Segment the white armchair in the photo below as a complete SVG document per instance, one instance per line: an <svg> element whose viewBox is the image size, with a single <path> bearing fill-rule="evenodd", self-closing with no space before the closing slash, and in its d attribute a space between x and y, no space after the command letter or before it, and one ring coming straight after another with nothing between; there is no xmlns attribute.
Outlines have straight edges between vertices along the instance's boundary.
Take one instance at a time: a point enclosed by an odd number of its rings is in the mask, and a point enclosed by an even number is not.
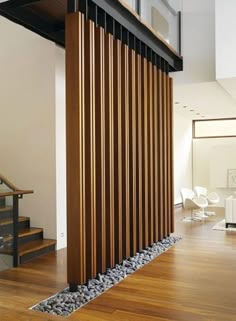
<svg viewBox="0 0 236 321"><path fill-rule="evenodd" d="M206 198L204 197L196 197L194 193L191 189L183 188L181 190L181 195L184 209L189 210L191 210L191 216L189 217L185 217L184 220L186 221L190 221L201 220L206 216L200 214L202 213L200 212L197 213L201 215L195 215L197 214L193 212L200 209L202 209L204 214L204 209L208 206L208 203Z"/></svg>
<svg viewBox="0 0 236 321"><path fill-rule="evenodd" d="M195 186L194 189L194 191L197 197L201 196L205 197L208 201L208 205L210 206L214 206L219 203L220 199L219 195L215 192L210 192L209 194L207 188L199 186ZM211 212L207 211L203 213L206 215L209 216L215 215L215 212Z"/></svg>

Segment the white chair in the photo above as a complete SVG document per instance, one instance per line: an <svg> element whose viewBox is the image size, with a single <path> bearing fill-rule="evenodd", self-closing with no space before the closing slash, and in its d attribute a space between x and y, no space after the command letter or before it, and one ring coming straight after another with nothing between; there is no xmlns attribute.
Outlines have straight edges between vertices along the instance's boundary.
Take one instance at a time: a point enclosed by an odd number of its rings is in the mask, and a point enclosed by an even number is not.
<svg viewBox="0 0 236 321"><path fill-rule="evenodd" d="M215 192L208 193L208 192L207 188L199 186L195 186L194 189L194 191L197 197L201 196L205 197L208 201L209 206L214 206L219 203L220 199L219 195ZM213 212L205 211L204 214L208 216L216 215L215 214L215 212Z"/></svg>
<svg viewBox="0 0 236 321"><path fill-rule="evenodd" d="M180 193L182 198L183 204L184 209L189 210L191 210L191 216L189 217L185 217L184 219L185 221L189 221L202 220L202 218L207 217L203 215L201 211L197 213L201 215L195 215L197 214L193 212L200 209L204 209L203 210L208 206L208 203L205 197L195 197L195 196L194 192L190 189L184 188L182 188Z"/></svg>

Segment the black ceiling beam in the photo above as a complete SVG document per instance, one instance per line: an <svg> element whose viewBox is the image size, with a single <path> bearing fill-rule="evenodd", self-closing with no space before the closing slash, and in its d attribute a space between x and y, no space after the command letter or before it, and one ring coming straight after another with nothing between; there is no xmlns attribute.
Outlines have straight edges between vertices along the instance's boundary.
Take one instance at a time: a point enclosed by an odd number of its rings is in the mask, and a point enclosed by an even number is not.
<svg viewBox="0 0 236 321"><path fill-rule="evenodd" d="M4 9L8 9L21 7L25 7L36 3L42 1L40 0L9 0L0 4L0 8Z"/></svg>
<svg viewBox="0 0 236 321"><path fill-rule="evenodd" d="M96 5L102 9L119 23L123 27L131 33L138 39L146 45L159 56L168 62L169 67L169 71L181 71L183 68L183 63L182 58L173 51L160 39L147 27L139 20L127 9L117 0L92 0Z"/></svg>
<svg viewBox="0 0 236 321"><path fill-rule="evenodd" d="M3 9L0 5L0 15L1 15L10 20L17 23L38 34L47 39L57 43L57 44L64 47L65 41L65 35L64 30L65 28L64 23L53 23L47 20L41 18L37 15L31 12L30 13L23 8L20 7L12 9Z"/></svg>

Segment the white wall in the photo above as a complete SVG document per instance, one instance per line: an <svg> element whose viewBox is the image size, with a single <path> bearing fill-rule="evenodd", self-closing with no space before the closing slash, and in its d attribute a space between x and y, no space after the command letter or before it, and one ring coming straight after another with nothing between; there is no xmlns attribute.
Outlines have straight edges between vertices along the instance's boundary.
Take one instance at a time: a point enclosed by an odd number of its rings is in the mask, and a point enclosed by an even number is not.
<svg viewBox="0 0 236 321"><path fill-rule="evenodd" d="M182 54L184 58L183 65L184 63L184 71L172 74L176 81L176 84L181 85L180 84L215 81L215 11L214 0L183 0L182 30ZM222 1L222 4L226 1Z"/></svg>
<svg viewBox="0 0 236 321"><path fill-rule="evenodd" d="M236 66L235 62L236 42L235 38L236 22L236 5L235 0L215 0L215 26L216 34L215 32L216 52L216 79L236 77Z"/></svg>
<svg viewBox="0 0 236 321"><path fill-rule="evenodd" d="M20 202L20 215L31 217L31 226L44 227L44 237L57 239L57 234L65 233L65 213L61 213L65 208L64 189L65 185L58 190L58 183L62 184L65 178L64 167L64 157L56 170L56 157L60 158L65 147L64 136L65 127L63 123L64 111L64 99L63 70L64 66L63 53L56 49L55 44L1 17L0 22L0 37L1 41L0 60L1 65L0 84L0 172L19 187L25 189L34 189L34 194L25 196ZM56 207L60 205L56 201L56 189L58 194L64 195L60 200L61 207L57 221ZM65 244L64 240L58 242L59 249ZM56 123L58 136L57 141L57 155L56 152ZM58 180L55 179L58 172L59 174ZM56 111L62 114L56 116ZM57 86L56 92L55 79ZM59 71L58 76L55 74ZM58 223L58 230L56 224Z"/></svg>
<svg viewBox="0 0 236 321"><path fill-rule="evenodd" d="M66 225L67 221L66 220L66 144L65 107L65 50L57 46L55 48L55 74L56 96L56 197L57 219L57 248L61 248L66 247Z"/></svg>
<svg viewBox="0 0 236 321"><path fill-rule="evenodd" d="M217 191L221 198L220 206L224 206L224 198L232 194L234 190L227 188L227 169L232 169L236 168L236 138L212 138L208 139L193 139L193 185L205 186L211 191Z"/></svg>
<svg viewBox="0 0 236 321"><path fill-rule="evenodd" d="M182 201L180 194L180 189L184 187L188 188L192 188L192 121L175 112L174 115L174 195L174 203L177 204L181 203Z"/></svg>

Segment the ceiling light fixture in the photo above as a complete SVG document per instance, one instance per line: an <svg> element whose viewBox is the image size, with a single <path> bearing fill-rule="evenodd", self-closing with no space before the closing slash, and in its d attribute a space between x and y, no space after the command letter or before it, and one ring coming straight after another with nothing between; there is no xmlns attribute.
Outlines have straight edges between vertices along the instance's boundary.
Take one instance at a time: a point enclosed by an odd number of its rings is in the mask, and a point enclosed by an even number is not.
<svg viewBox="0 0 236 321"><path fill-rule="evenodd" d="M196 110L191 109L190 112L194 112Z"/></svg>
<svg viewBox="0 0 236 321"><path fill-rule="evenodd" d="M180 102L175 102L175 104L180 104Z"/></svg>

